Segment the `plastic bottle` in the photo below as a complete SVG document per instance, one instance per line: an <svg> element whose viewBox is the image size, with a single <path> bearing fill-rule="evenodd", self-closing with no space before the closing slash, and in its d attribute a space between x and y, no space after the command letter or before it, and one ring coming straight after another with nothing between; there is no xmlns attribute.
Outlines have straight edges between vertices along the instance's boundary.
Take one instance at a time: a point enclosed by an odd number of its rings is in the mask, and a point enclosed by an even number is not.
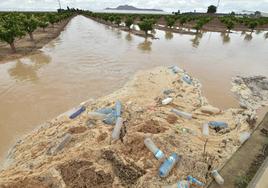
<svg viewBox="0 0 268 188"><path fill-rule="evenodd" d="M171 112L175 113L177 115L186 119L192 119L192 114L186 112L180 111L176 109L172 109Z"/></svg>
<svg viewBox="0 0 268 188"><path fill-rule="evenodd" d="M160 167L159 170L159 176L162 177L166 177L168 176L170 172L178 161L179 161L179 157L176 153L172 153L172 155L167 158Z"/></svg>
<svg viewBox="0 0 268 188"><path fill-rule="evenodd" d="M73 110L72 114L68 117L71 119L74 119L75 118L85 111L86 109L86 107L85 106L81 106Z"/></svg>
<svg viewBox="0 0 268 188"><path fill-rule="evenodd" d="M112 112L113 113L108 114L107 116L103 121L104 123L110 125L114 125L116 122L116 113L114 109Z"/></svg>
<svg viewBox="0 0 268 188"><path fill-rule="evenodd" d="M188 181L182 180L184 181L179 181L177 184L177 188L190 188L190 183Z"/></svg>
<svg viewBox="0 0 268 188"><path fill-rule="evenodd" d="M239 134L241 135L240 136L239 140L242 145L246 140L248 140L250 137L250 133L248 132L243 132Z"/></svg>
<svg viewBox="0 0 268 188"><path fill-rule="evenodd" d="M113 108L102 108L95 111L98 113L107 114L109 114L113 112Z"/></svg>
<svg viewBox="0 0 268 188"><path fill-rule="evenodd" d="M211 128L219 128L223 129L228 127L228 124L224 122L220 121L211 121L208 123Z"/></svg>
<svg viewBox="0 0 268 188"><path fill-rule="evenodd" d="M176 74L180 72L184 72L182 69L177 66L173 66L169 68L173 69L172 70L174 74Z"/></svg>
<svg viewBox="0 0 268 188"><path fill-rule="evenodd" d="M217 170L213 170L211 173L216 182L220 185L223 185L224 184L224 180L220 175Z"/></svg>
<svg viewBox="0 0 268 188"><path fill-rule="evenodd" d="M192 80L190 76L186 75L185 74L182 78L182 80L186 82L188 84L192 84Z"/></svg>
<svg viewBox="0 0 268 188"><path fill-rule="evenodd" d="M116 121L116 124L113 130L112 134L112 138L115 140L119 139L120 137L121 130L123 123L123 119L120 117L118 117Z"/></svg>
<svg viewBox="0 0 268 188"><path fill-rule="evenodd" d="M203 125L203 131L202 132L204 136L209 136L209 125L207 123Z"/></svg>
<svg viewBox="0 0 268 188"><path fill-rule="evenodd" d="M120 117L121 116L121 112L122 106L120 101L118 100L117 99L115 106L116 117Z"/></svg>
<svg viewBox="0 0 268 188"><path fill-rule="evenodd" d="M108 117L107 116L107 115L102 113L94 112L89 112L88 115L89 119L98 120L103 120Z"/></svg>
<svg viewBox="0 0 268 188"><path fill-rule="evenodd" d="M145 146L153 153L156 158L157 159L159 160L165 157L164 153L157 147L151 139L152 138L146 138L144 141Z"/></svg>
<svg viewBox="0 0 268 188"><path fill-rule="evenodd" d="M169 97L163 100L162 101L162 105L166 105L172 102L173 99Z"/></svg>
<svg viewBox="0 0 268 188"><path fill-rule="evenodd" d="M187 181L191 184L202 187L206 185L202 182L191 176L187 176Z"/></svg>

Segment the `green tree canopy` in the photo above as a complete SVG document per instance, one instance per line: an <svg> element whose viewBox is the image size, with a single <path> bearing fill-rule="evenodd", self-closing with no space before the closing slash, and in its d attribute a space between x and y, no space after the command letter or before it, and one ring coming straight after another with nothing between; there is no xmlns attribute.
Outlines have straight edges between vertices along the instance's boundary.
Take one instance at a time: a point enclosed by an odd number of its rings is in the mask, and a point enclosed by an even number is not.
<svg viewBox="0 0 268 188"><path fill-rule="evenodd" d="M217 12L217 7L213 5L210 5L208 8L207 13L213 13L213 14Z"/></svg>
<svg viewBox="0 0 268 188"><path fill-rule="evenodd" d="M127 16L125 23L127 28L128 26L129 30L131 26L134 22L134 19L133 18L129 16L128 18Z"/></svg>
<svg viewBox="0 0 268 188"><path fill-rule="evenodd" d="M5 15L4 15L0 21L0 40L8 43L10 46L13 52L16 52L15 44L14 44L16 37L21 37L25 34L21 20L21 14L18 14L13 13Z"/></svg>
<svg viewBox="0 0 268 188"><path fill-rule="evenodd" d="M145 32L146 38L148 34L148 30L149 31L153 29L153 20L149 19L145 19L138 24L141 30Z"/></svg>
<svg viewBox="0 0 268 188"><path fill-rule="evenodd" d="M34 40L33 36L33 32L37 29L39 22L39 20L33 15L29 15L31 16L26 17L28 16L24 16L22 20L22 22L24 26L24 30L29 34L31 40Z"/></svg>

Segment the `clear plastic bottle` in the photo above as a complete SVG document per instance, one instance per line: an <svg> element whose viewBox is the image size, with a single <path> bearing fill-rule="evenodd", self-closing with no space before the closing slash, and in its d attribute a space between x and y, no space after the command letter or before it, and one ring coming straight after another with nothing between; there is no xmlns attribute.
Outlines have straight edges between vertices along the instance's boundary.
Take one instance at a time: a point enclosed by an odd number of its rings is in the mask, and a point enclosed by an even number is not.
<svg viewBox="0 0 268 188"><path fill-rule="evenodd" d="M117 100L115 105L116 117L120 117L121 115L122 106L120 101L118 100Z"/></svg>
<svg viewBox="0 0 268 188"><path fill-rule="evenodd" d="M228 128L228 124L226 122L218 121L211 121L208 123L211 128L220 128L221 129Z"/></svg>
<svg viewBox="0 0 268 188"><path fill-rule="evenodd" d="M242 145L246 140L248 140L250 137L250 133L248 132L244 132L240 133L240 135L239 140Z"/></svg>
<svg viewBox="0 0 268 188"><path fill-rule="evenodd" d="M173 99L169 97L163 100L162 101L162 105L166 105L172 102Z"/></svg>
<svg viewBox="0 0 268 188"><path fill-rule="evenodd" d="M176 183L175 184L162 186L162 188L190 188L190 183L188 181L184 180L180 181L179 181Z"/></svg>
<svg viewBox="0 0 268 188"><path fill-rule="evenodd" d="M213 170L211 173L216 182L220 185L223 185L224 184L224 180L220 174L219 174L217 170Z"/></svg>
<svg viewBox="0 0 268 188"><path fill-rule="evenodd" d="M178 161L179 161L180 157L175 153L171 153L173 154L167 158L160 167L159 170L159 176L162 177L166 177L168 176L170 172Z"/></svg>
<svg viewBox="0 0 268 188"><path fill-rule="evenodd" d="M182 80L186 82L186 83L190 85L191 83L192 85L192 80L190 76L188 75L184 75L182 78Z"/></svg>
<svg viewBox="0 0 268 188"><path fill-rule="evenodd" d="M98 120L103 120L108 116L106 114L95 112L89 112L88 115L89 119Z"/></svg>
<svg viewBox="0 0 268 188"><path fill-rule="evenodd" d="M165 157L164 153L157 147L151 139L152 138L146 138L144 141L145 146L153 153L156 158L157 159L159 160Z"/></svg>
<svg viewBox="0 0 268 188"><path fill-rule="evenodd" d="M202 132L204 136L209 136L209 125L207 123L203 125L203 131Z"/></svg>
<svg viewBox="0 0 268 188"><path fill-rule="evenodd" d="M192 114L186 112L180 111L176 109L172 109L171 112L175 113L177 115L186 119L192 119Z"/></svg>
<svg viewBox="0 0 268 188"><path fill-rule="evenodd" d="M205 186L206 185L202 182L191 176L187 176L187 180L190 184L201 187Z"/></svg>
<svg viewBox="0 0 268 188"><path fill-rule="evenodd" d="M114 128L112 133L112 137L114 140L118 140L120 137L121 130L123 123L123 119L120 117L118 117L116 121L116 124Z"/></svg>

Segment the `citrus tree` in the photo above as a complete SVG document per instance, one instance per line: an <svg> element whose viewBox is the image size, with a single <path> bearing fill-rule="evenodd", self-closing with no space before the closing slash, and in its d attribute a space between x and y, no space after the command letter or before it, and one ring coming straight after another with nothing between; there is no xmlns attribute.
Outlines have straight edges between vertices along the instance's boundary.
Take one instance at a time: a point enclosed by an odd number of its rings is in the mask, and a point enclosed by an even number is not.
<svg viewBox="0 0 268 188"><path fill-rule="evenodd" d="M142 31L144 31L147 38L148 32L149 31L153 29L153 20L149 19L143 19L145 20L141 21L138 25Z"/></svg>
<svg viewBox="0 0 268 188"><path fill-rule="evenodd" d="M25 34L22 22L21 21L21 15L19 14L12 13L10 14L9 14L2 16L2 18L0 22L0 40L5 42L9 44L13 53L17 52L16 51L15 44L15 40L17 37L21 37L25 35Z"/></svg>
<svg viewBox="0 0 268 188"><path fill-rule="evenodd" d="M127 28L128 26L129 30L131 26L134 22L134 19L133 18L129 16L128 18L127 16L125 23Z"/></svg>
<svg viewBox="0 0 268 188"><path fill-rule="evenodd" d="M174 25L176 21L176 19L174 17L168 16L166 18L165 16L166 23L169 28L171 28L173 25L174 27Z"/></svg>
<svg viewBox="0 0 268 188"><path fill-rule="evenodd" d="M33 42L34 39L33 36L33 32L37 29L39 22L39 21L34 15L30 15L28 16L23 16L22 22L24 27L24 30L29 34L30 38Z"/></svg>

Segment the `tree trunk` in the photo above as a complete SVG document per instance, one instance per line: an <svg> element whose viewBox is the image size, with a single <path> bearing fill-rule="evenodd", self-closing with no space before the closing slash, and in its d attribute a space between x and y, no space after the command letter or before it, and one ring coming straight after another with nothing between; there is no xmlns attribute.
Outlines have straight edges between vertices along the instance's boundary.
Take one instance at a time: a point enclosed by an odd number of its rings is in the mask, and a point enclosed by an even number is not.
<svg viewBox="0 0 268 188"><path fill-rule="evenodd" d="M45 27L43 27L43 32L45 32Z"/></svg>
<svg viewBox="0 0 268 188"><path fill-rule="evenodd" d="M31 31L29 34L31 41L34 41L33 34Z"/></svg>
<svg viewBox="0 0 268 188"><path fill-rule="evenodd" d="M11 43L10 44L10 45L12 53L16 53L16 50L14 42L13 42Z"/></svg>

